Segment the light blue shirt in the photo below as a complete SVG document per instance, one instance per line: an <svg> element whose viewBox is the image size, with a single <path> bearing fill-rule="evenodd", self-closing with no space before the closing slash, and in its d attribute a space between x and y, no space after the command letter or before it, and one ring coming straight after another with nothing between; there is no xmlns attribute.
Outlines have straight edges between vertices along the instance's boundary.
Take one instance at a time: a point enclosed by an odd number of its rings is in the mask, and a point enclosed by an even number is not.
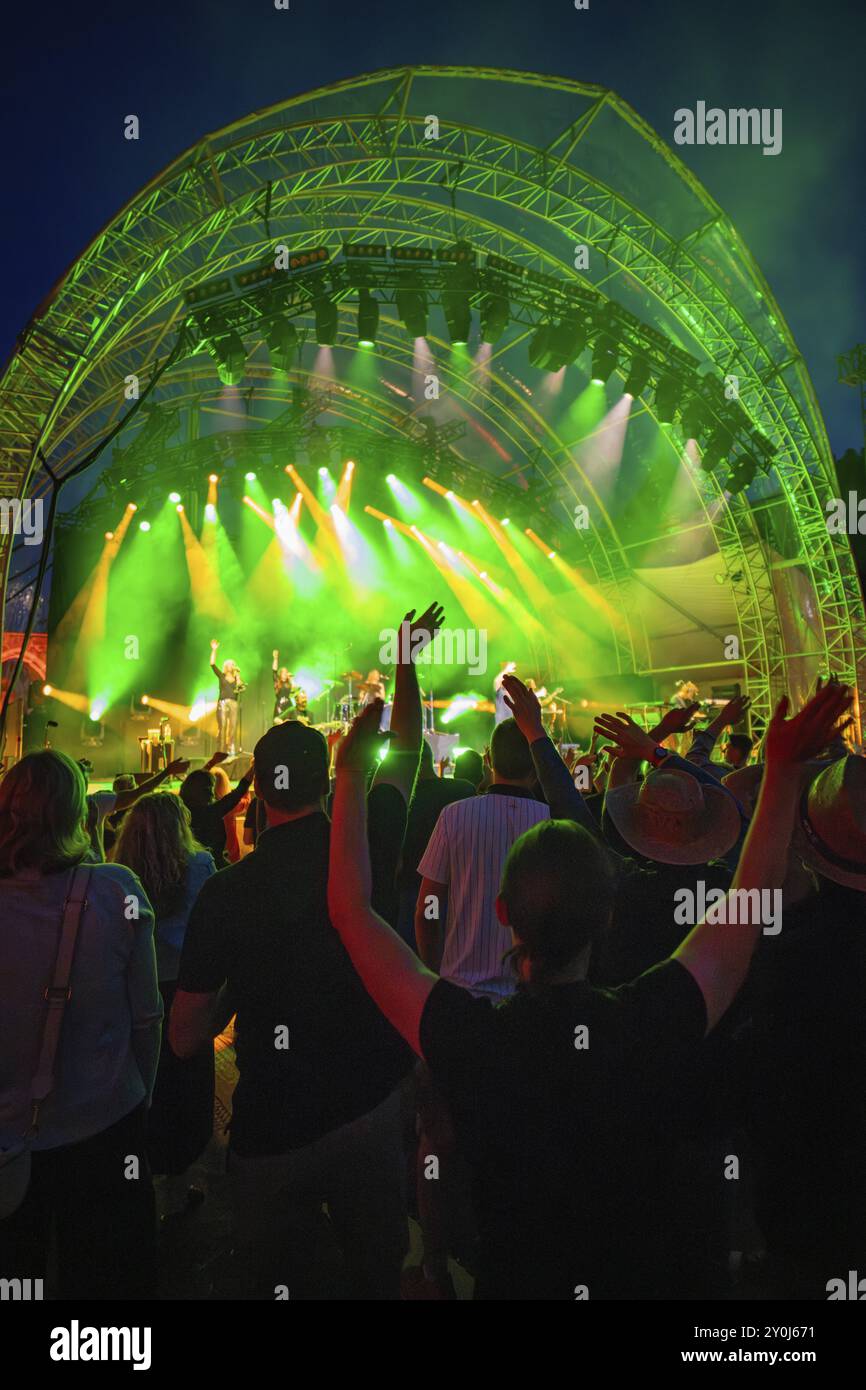
<svg viewBox="0 0 866 1390"><path fill-rule="evenodd" d="M55 1064L55 1089L42 1108L39 1134L32 1147L39 1150L77 1142L109 1128L143 1101L154 1078L141 1076L132 1045L136 1030L154 1028L162 1017L154 948L154 920L151 906L138 879L127 868L112 864L93 865L71 973L71 995L65 1009ZM16 1145L29 1120L30 1090L39 1055L45 1009L43 991L52 978L59 941L63 907L71 876L70 871L46 875L30 870L0 882L0 1148Z"/></svg>
<svg viewBox="0 0 866 1390"><path fill-rule="evenodd" d="M174 913L158 916L156 922L156 948L159 981L175 981L178 976L182 948L190 913L203 883L217 871L211 852L204 850L194 853L188 863L183 900Z"/></svg>

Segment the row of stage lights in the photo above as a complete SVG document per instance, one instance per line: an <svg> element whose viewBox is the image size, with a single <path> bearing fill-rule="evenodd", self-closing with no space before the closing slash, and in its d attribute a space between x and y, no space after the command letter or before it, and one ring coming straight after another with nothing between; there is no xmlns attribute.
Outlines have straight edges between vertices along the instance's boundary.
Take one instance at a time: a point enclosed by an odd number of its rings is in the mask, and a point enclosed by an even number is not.
<svg viewBox="0 0 866 1390"><path fill-rule="evenodd" d="M453 489L444 489L425 478L424 483L443 495L449 502L456 503L459 499ZM548 560L556 559L557 551L547 548L539 542L531 527L524 527L524 533L538 543L540 549L546 553ZM168 502L174 505L177 512L182 514L185 510L180 493L173 491L168 494ZM400 480L394 473L388 473L385 479L393 491L401 486ZM150 532L153 524L145 518L139 522L139 530L144 533ZM140 509L136 502L128 502L126 510L132 515ZM255 482L257 477L255 471L249 471L244 474L246 482ZM504 528L511 526L511 518L507 516L499 519L498 524ZM323 479L329 476L330 470L323 466L318 469L318 476ZM109 530L104 533L105 541L115 540L115 532ZM350 460L345 465L346 473L351 474L354 470L354 461ZM208 480L210 484L217 484L219 480L218 474L210 474ZM469 505L473 508L480 507L480 498L473 498ZM383 517L385 527L393 527L394 523L390 517ZM411 525L408 529L417 534L421 534L417 526ZM282 505L279 498L272 501L274 506ZM487 579L486 573L482 573L481 578ZM440 547L446 548L444 542L440 542ZM290 466L284 471L291 472ZM372 514L379 515L374 510Z"/></svg>
<svg viewBox="0 0 866 1390"><path fill-rule="evenodd" d="M324 348L336 344L341 294L327 292L323 270L333 269L332 285L341 271L357 301L356 339L359 347L375 347L379 331L380 301L364 277L391 277L396 312L410 339L427 337L430 296L412 276L413 267L433 272L452 347L466 346L473 331L473 298L477 299L481 343L494 346L513 322L507 280L532 288L544 315L531 334L527 355L532 366L554 374L573 364L590 348L592 382L603 386L618 369L624 373L624 394L636 399L651 388L654 412L660 425L673 425L678 417L685 441L693 438L700 450L700 467L709 474L730 458L730 474L724 485L731 494L747 490L760 469L768 468L773 450L758 436L755 451L743 448L735 459L731 455L742 421L732 415L726 425L724 407L715 409L691 388L684 371L663 368L618 332L617 318L626 314L593 294L596 307L583 307L565 294L575 288L550 276L535 274L491 254L484 276L501 274L500 287L478 296L479 274L475 253L468 242L441 249L345 243L343 265L331 266L325 247L292 257L290 270L318 276L304 307L313 314L315 343ZM224 303L226 296L243 296L254 308L273 366L288 374L297 363L299 333L275 287L279 282L271 265L202 285L186 296L223 385L238 386L245 376L248 353L241 333L226 318ZM197 308L209 295L217 301L212 306ZM695 361L671 348L675 360ZM254 301L248 298L251 290L262 292ZM548 311L542 309L546 287Z"/></svg>

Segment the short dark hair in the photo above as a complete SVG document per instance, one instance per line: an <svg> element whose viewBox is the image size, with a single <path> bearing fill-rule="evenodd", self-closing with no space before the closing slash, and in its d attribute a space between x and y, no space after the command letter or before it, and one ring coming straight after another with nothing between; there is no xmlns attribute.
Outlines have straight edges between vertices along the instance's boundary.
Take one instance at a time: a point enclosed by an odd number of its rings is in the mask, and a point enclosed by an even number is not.
<svg viewBox="0 0 866 1390"><path fill-rule="evenodd" d="M507 780L520 781L533 774L534 768L528 742L513 718L508 718L495 726L491 740L490 750L491 762L494 772Z"/></svg>
<svg viewBox="0 0 866 1390"><path fill-rule="evenodd" d="M754 742L750 735L734 733L728 736L727 744L742 754L743 760L747 760L751 754Z"/></svg>
<svg viewBox="0 0 866 1390"><path fill-rule="evenodd" d="M454 773L455 778L466 780L476 787L483 777L484 769L483 759L480 753L472 749L466 749L458 757L455 762Z"/></svg>
<svg viewBox="0 0 866 1390"><path fill-rule="evenodd" d="M603 844L584 828L570 821L543 820L519 837L510 849L503 870L500 893L506 907L509 924L519 942L510 954L516 966L528 959L530 988L541 986L609 928L617 879L611 858Z"/></svg>
<svg viewBox="0 0 866 1390"><path fill-rule="evenodd" d="M329 753L327 741L321 732L299 721L287 721L269 728L255 746L254 753L256 793L268 806L288 811L294 811L315 803L329 793Z"/></svg>
<svg viewBox="0 0 866 1390"><path fill-rule="evenodd" d="M209 804L214 798L214 779L211 772L203 768L194 770L188 774L181 785L179 792L180 798L190 811Z"/></svg>

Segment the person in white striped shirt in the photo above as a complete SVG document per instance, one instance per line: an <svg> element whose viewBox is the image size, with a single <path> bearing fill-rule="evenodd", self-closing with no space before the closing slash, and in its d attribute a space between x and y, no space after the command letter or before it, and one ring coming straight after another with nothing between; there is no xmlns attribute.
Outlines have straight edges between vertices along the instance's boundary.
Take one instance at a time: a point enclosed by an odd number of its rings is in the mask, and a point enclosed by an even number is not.
<svg viewBox="0 0 866 1390"><path fill-rule="evenodd" d="M422 882L416 908L415 924L417 949L423 963L446 979L494 1002L511 994L515 987L514 971L502 959L512 945L509 931L498 920L495 906L505 859L512 845L527 830L550 815L548 806L533 796L536 776L528 742L512 717L496 725L491 742L492 784L486 794L444 806L419 866Z"/></svg>

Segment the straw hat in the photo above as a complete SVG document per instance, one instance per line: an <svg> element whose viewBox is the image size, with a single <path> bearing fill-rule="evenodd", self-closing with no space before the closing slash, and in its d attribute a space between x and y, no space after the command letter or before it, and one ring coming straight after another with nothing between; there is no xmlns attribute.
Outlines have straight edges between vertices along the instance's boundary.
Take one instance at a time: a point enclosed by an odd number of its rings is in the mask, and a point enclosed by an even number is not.
<svg viewBox="0 0 866 1390"><path fill-rule="evenodd" d="M645 857L666 864L701 864L728 852L737 841L741 826L740 811L733 797L721 787L704 783L683 770L662 768L649 773L641 784L632 782L608 792L604 804L616 828L626 843Z"/></svg>
<svg viewBox="0 0 866 1390"><path fill-rule="evenodd" d="M866 758L850 755L823 766L810 765L811 775L802 792L794 835L794 846L803 859L821 875L845 886L866 892Z"/></svg>

